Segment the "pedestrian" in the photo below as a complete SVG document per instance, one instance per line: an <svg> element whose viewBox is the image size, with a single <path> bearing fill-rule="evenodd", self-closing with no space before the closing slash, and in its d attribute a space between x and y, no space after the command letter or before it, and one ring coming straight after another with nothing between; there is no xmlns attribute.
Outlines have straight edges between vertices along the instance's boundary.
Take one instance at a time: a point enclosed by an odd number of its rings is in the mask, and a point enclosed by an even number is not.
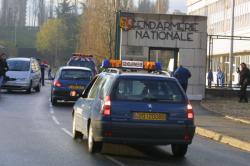
<svg viewBox="0 0 250 166"><path fill-rule="evenodd" d="M48 66L48 79L51 80L52 78L51 72L51 68L52 67Z"/></svg>
<svg viewBox="0 0 250 166"><path fill-rule="evenodd" d="M3 83L6 76L6 72L8 71L8 65L7 65L5 53L1 53L0 56L0 90L1 92L1 87Z"/></svg>
<svg viewBox="0 0 250 166"><path fill-rule="evenodd" d="M247 89L248 84L250 84L250 71L247 67L245 63L241 63L240 66L241 66L240 77L240 83L239 81L240 87L240 97L239 102L248 102L248 99L246 91Z"/></svg>
<svg viewBox="0 0 250 166"><path fill-rule="evenodd" d="M44 79L45 75L45 66L44 62L43 62L39 60L40 67L41 71L41 82L43 87L45 84L44 82L45 78Z"/></svg>
<svg viewBox="0 0 250 166"><path fill-rule="evenodd" d="M211 69L209 69L207 77L208 83L208 87L211 88L211 86L213 79L213 73Z"/></svg>
<svg viewBox="0 0 250 166"><path fill-rule="evenodd" d="M224 84L225 76L223 71L221 71L220 79L220 83L221 87L224 87Z"/></svg>
<svg viewBox="0 0 250 166"><path fill-rule="evenodd" d="M186 68L184 68L181 64L176 70L174 73L174 77L178 80L182 87L185 92L187 91L188 81L188 80L191 76L191 75L190 71Z"/></svg>
<svg viewBox="0 0 250 166"><path fill-rule="evenodd" d="M220 86L220 84L221 80L220 82L222 72L220 68L221 67L218 67L216 76L217 78L217 86Z"/></svg>

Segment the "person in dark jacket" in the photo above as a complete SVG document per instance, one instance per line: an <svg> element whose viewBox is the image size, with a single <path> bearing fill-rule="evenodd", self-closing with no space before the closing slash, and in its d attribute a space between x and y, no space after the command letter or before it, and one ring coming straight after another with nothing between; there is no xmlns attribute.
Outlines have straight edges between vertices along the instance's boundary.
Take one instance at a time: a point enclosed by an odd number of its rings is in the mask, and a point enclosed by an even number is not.
<svg viewBox="0 0 250 166"><path fill-rule="evenodd" d="M207 77L208 82L208 86L210 89L212 84L213 78L213 73L211 69L209 69Z"/></svg>
<svg viewBox="0 0 250 166"><path fill-rule="evenodd" d="M5 75L8 69L8 64L7 66L6 58L4 53L1 53L0 56L0 89L2 85L5 77L7 75Z"/></svg>
<svg viewBox="0 0 250 166"><path fill-rule="evenodd" d="M191 74L189 70L185 68L181 65L176 69L176 71L174 73L174 77L178 80L185 92L187 91L188 81L188 80L191 76Z"/></svg>
<svg viewBox="0 0 250 166"><path fill-rule="evenodd" d="M240 65L241 65L240 77L240 81L239 83L241 87L240 88L240 98L239 102L248 102L248 99L246 91L247 87L248 83L249 85L250 79L250 71L247 67L245 63L241 63Z"/></svg>

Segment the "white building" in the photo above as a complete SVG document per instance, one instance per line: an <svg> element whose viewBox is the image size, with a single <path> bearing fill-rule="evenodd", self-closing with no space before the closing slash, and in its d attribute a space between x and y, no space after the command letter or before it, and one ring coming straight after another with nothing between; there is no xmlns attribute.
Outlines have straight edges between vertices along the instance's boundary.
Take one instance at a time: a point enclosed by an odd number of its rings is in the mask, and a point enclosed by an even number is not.
<svg viewBox="0 0 250 166"><path fill-rule="evenodd" d="M232 3L231 5L232 0L187 0L188 12L189 15L202 15L208 17L208 23L207 27L208 35L222 35L231 36L231 23ZM250 37L250 0L235 0L235 4L234 13L235 11L234 20L234 36L239 36ZM213 39L213 55L211 58L211 66L214 72L215 72L219 66L224 72L227 77L225 78L226 84L229 79L229 60L230 44L230 40ZM250 40L234 40L234 56L233 67L234 71L233 76L233 84L238 84L238 74L235 72L240 63L245 62L250 68Z"/></svg>

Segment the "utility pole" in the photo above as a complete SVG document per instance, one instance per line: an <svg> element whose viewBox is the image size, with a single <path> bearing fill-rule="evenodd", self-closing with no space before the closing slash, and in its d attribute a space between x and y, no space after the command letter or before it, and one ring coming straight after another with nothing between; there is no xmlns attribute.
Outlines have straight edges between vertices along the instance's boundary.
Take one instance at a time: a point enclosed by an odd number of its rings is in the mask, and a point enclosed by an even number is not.
<svg viewBox="0 0 250 166"><path fill-rule="evenodd" d="M234 12L235 4L235 0L231 0L231 11L232 9L231 16L231 43L230 47L229 62L229 86L232 87L232 83L233 65L234 58L233 54L234 48L233 49L234 41L234 37L233 39L234 33Z"/></svg>

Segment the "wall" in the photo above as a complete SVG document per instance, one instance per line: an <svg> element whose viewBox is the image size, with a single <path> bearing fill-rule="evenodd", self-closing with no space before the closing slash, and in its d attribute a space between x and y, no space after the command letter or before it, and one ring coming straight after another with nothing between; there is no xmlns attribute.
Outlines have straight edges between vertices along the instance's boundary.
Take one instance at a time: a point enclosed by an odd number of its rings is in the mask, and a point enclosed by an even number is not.
<svg viewBox="0 0 250 166"><path fill-rule="evenodd" d="M192 76L189 81L189 85L187 93L190 99L200 99L204 98L205 90L205 83L206 79L205 75L206 69L207 35L207 18L202 16L173 15L161 14L154 14L132 13L123 13L121 19L121 26L123 30L121 34L121 50L120 57L121 59L146 60L148 59L148 53L149 47L161 47L173 49L179 49L179 63L188 68L191 72Z"/></svg>

